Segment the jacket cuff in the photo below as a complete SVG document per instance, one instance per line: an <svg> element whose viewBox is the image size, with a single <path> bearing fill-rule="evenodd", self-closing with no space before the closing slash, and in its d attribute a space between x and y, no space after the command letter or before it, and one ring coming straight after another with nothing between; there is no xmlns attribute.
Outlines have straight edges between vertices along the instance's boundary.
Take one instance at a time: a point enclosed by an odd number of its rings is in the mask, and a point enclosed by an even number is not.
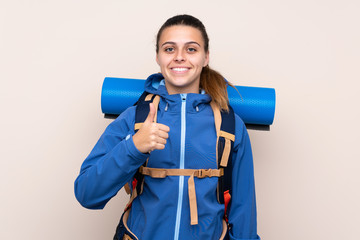
<svg viewBox="0 0 360 240"><path fill-rule="evenodd" d="M135 145L133 141L132 135L126 137L126 146L129 151L129 153L133 159L139 160L142 164L150 155L149 153L143 153L138 150Z"/></svg>

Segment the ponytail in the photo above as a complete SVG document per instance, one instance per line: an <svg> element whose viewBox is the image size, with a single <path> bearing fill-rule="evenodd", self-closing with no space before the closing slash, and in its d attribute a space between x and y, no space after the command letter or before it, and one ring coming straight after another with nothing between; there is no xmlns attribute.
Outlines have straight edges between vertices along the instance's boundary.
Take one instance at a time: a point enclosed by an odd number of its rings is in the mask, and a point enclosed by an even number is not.
<svg viewBox="0 0 360 240"><path fill-rule="evenodd" d="M204 67L203 68L200 77L200 88L204 89L207 94L209 94L212 99L218 106L221 110L228 112L229 110L228 104L229 104L227 89L227 85L234 87L231 83L227 82L223 76L219 73L208 66Z"/></svg>

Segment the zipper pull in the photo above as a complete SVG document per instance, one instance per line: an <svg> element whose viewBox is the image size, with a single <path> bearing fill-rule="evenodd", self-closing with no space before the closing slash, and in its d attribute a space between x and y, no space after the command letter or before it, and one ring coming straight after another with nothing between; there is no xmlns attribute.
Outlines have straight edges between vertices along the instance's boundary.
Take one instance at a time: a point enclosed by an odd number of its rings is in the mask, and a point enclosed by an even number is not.
<svg viewBox="0 0 360 240"><path fill-rule="evenodd" d="M180 94L182 101L186 101L187 94L186 93L184 94Z"/></svg>

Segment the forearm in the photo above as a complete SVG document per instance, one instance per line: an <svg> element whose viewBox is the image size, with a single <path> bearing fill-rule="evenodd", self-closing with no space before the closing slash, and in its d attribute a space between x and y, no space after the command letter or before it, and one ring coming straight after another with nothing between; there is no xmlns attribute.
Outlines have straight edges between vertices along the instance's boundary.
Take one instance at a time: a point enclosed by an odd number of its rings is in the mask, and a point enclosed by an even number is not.
<svg viewBox="0 0 360 240"><path fill-rule="evenodd" d="M84 162L79 175L75 182L75 194L77 199L84 207L94 209L101 209L123 186L127 182L132 178L136 171L144 162L149 154L143 154L136 149L134 145L131 137L120 141L110 152L104 152L100 146L104 144L98 143L97 145L89 156Z"/></svg>

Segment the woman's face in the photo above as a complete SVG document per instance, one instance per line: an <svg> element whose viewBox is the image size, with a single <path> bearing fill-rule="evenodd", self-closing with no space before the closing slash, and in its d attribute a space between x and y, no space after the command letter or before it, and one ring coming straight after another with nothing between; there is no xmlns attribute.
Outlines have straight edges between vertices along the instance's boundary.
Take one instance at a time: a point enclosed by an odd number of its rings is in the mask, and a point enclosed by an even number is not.
<svg viewBox="0 0 360 240"><path fill-rule="evenodd" d="M181 25L176 25L164 29L160 37L158 45L159 46L159 50L156 56L156 60L160 67L165 80L167 90L169 94L186 93L199 93L200 75L203 67L207 65L209 61L209 53L205 52L203 39L200 31L193 27Z"/></svg>

